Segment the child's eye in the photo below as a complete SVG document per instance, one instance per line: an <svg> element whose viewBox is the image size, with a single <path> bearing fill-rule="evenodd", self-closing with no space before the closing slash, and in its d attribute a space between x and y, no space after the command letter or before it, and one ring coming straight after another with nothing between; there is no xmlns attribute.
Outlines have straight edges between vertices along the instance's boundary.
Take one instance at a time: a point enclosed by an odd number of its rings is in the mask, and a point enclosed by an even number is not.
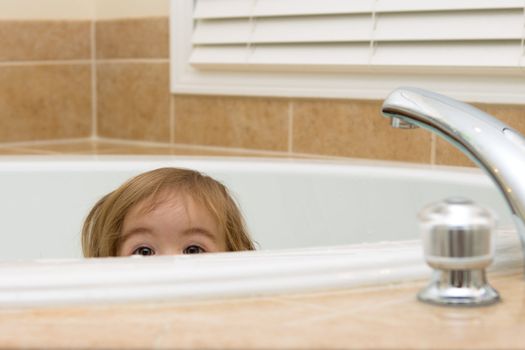
<svg viewBox="0 0 525 350"><path fill-rule="evenodd" d="M134 250L132 254L135 255L149 256L155 254L154 250L148 247L142 246Z"/></svg>
<svg viewBox="0 0 525 350"><path fill-rule="evenodd" d="M199 246L195 245L192 245L187 247L183 250L183 254L196 254L205 253L205 250Z"/></svg>

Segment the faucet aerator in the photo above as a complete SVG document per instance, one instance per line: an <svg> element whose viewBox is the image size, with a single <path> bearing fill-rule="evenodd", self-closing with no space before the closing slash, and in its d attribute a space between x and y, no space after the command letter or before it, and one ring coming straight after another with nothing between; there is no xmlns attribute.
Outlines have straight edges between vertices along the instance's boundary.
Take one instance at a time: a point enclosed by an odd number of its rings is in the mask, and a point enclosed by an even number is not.
<svg viewBox="0 0 525 350"><path fill-rule="evenodd" d="M413 129L418 128L418 126L409 122L406 121L398 117L392 117L391 120L391 126L398 129Z"/></svg>

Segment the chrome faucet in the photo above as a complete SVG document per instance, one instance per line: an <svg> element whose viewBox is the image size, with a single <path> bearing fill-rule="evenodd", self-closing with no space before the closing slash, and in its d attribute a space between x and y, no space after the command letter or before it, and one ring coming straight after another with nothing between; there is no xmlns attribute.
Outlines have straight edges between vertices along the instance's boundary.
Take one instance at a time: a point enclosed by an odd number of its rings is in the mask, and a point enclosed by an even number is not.
<svg viewBox="0 0 525 350"><path fill-rule="evenodd" d="M439 94L416 88L400 88L395 90L385 99L382 109L383 116L390 117L392 126L399 128L422 127L440 136L463 152L481 168L485 170L495 183L504 197L512 212L514 221L520 236L523 251L525 254L525 138L507 125L491 116L469 105Z"/></svg>

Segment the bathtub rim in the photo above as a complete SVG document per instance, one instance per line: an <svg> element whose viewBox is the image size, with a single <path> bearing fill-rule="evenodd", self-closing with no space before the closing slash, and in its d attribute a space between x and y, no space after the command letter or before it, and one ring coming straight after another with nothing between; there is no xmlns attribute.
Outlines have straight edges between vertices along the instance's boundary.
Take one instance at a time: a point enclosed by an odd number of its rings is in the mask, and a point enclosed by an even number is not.
<svg viewBox="0 0 525 350"><path fill-rule="evenodd" d="M393 174L420 178L420 175L411 174L410 171L417 170L433 179L439 176L448 179L450 173L471 175L481 183L492 183L490 177L479 168L436 164L428 164L393 161L352 158L330 159L316 158L270 157L209 156L192 155L55 155L0 155L0 171L28 171L87 170L92 171L115 170L141 170L152 169L152 166L163 167L167 163L179 162L183 165L201 166L205 165L212 165L217 168L261 170L279 170L283 172L292 170L292 172L309 170L309 171L322 169L324 173L335 171L347 170L349 173L371 171L375 174L385 170Z"/></svg>
<svg viewBox="0 0 525 350"><path fill-rule="evenodd" d="M422 247L419 241L382 242L331 247L207 254L198 256L165 256L142 258L65 259L22 261L0 261L0 309L139 302L182 302L320 292L326 292L365 287L376 287L421 280L430 280L431 270L423 261ZM522 268L521 248L517 233L512 230L502 230L497 233L495 262L489 269L489 278L491 273L513 273Z"/></svg>

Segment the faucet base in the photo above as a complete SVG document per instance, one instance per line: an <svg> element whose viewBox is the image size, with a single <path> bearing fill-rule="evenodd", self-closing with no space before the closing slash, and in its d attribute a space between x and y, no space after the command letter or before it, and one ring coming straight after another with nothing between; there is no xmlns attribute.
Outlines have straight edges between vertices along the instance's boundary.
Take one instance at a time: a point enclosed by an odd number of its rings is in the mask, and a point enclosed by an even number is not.
<svg viewBox="0 0 525 350"><path fill-rule="evenodd" d="M493 304L501 300L498 293L493 287L488 284L486 277L485 270L435 270L434 277L432 282L418 293L418 299L423 302L440 305L469 306L480 306Z"/></svg>

